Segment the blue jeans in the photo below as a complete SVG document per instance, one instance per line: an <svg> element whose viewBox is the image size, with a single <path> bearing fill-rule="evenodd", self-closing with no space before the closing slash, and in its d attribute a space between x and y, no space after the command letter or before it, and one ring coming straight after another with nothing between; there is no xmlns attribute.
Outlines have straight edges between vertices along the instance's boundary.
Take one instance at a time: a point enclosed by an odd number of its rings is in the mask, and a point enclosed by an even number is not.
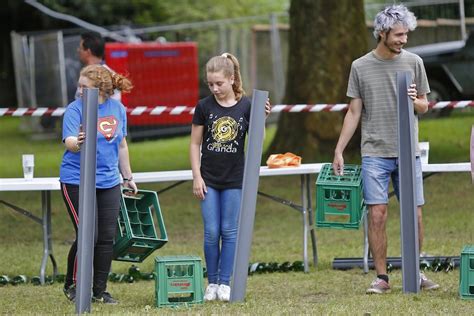
<svg viewBox="0 0 474 316"><path fill-rule="evenodd" d="M398 199L399 197L399 185L398 162L398 158L392 158L370 157L366 156L362 158L362 174L364 199L367 205L388 204L388 193L390 178L391 178L393 187ZM416 177L415 188L417 201L416 202L418 207L424 205L423 181L421 165L421 161L419 157L416 157L415 166L415 179Z"/></svg>
<svg viewBox="0 0 474 316"><path fill-rule="evenodd" d="M229 285L233 267L235 250L237 235L237 230L241 199L241 189L227 189L219 190L208 186L204 200L201 201L202 216L204 224L204 251L206 263L208 279L209 283Z"/></svg>

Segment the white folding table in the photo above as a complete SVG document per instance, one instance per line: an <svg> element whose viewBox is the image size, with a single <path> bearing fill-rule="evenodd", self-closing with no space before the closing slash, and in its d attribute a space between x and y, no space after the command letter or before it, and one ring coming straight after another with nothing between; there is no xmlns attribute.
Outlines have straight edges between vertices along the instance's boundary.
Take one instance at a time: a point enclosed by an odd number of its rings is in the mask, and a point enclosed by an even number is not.
<svg viewBox="0 0 474 316"><path fill-rule="evenodd" d="M57 275L57 265L53 255L51 235L51 191L60 190L59 178L55 177L48 178L34 178L31 180L26 180L22 178L0 178L0 192L5 191L41 191L42 218L37 217L27 211L1 199L0 202L16 210L37 222L42 224L43 236L43 255L40 270L41 284L45 283L46 267L49 256L53 265L53 274ZM314 218L311 197L312 193L310 179L311 175L319 173L324 163L315 163L313 164L303 164L299 167L295 167L272 169L265 167L260 167L260 176L273 176L300 175L301 179L301 206L298 206L289 201L276 198L282 203L299 210L302 216L303 230L303 259L305 273L308 269L307 237L309 232L311 235L313 258L313 264L317 265L317 254L316 239L313 221ZM152 183L178 181L188 181L192 180L192 174L191 170L180 170L176 171L140 172L132 174L137 183ZM471 172L471 163L447 163L445 164L422 164L423 172L427 173L450 172ZM260 192L260 194L270 198L271 196Z"/></svg>

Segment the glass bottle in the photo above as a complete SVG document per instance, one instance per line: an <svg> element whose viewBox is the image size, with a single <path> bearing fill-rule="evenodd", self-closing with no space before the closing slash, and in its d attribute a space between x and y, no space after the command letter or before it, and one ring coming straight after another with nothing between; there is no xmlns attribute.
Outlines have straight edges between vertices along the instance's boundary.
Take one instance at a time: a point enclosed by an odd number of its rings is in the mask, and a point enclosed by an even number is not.
<svg viewBox="0 0 474 316"><path fill-rule="evenodd" d="M0 286L4 286L9 284L10 282L10 280L8 276L6 275L0 275Z"/></svg>
<svg viewBox="0 0 474 316"><path fill-rule="evenodd" d="M12 286L13 285L26 284L28 281L27 277L24 275L18 275L14 277L13 277L11 281Z"/></svg>

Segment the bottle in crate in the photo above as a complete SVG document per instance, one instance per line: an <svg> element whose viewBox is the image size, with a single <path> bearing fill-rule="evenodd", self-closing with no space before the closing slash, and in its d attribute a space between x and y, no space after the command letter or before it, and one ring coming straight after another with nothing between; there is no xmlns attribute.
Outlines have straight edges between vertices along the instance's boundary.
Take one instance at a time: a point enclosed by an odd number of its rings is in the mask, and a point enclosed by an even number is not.
<svg viewBox="0 0 474 316"><path fill-rule="evenodd" d="M361 173L361 167L357 165L351 165L349 164L344 166L344 172L342 176L334 175L331 164L325 164L322 168L316 182L316 227L323 227L345 229L358 229L364 212L366 211L363 197Z"/></svg>
<svg viewBox="0 0 474 316"><path fill-rule="evenodd" d="M4 286L9 284L10 282L10 278L6 275L0 275L0 286Z"/></svg>

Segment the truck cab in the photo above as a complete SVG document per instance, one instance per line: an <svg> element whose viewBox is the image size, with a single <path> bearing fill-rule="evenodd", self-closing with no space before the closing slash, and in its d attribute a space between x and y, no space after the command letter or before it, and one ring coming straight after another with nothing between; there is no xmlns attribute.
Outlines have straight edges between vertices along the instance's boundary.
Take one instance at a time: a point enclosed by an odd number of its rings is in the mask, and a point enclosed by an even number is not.
<svg viewBox="0 0 474 316"><path fill-rule="evenodd" d="M473 32L465 42L463 40L438 43L407 48L407 50L418 55L423 59L429 82L431 92L428 96L429 101L443 101L466 100L471 100L474 96L474 34Z"/></svg>

